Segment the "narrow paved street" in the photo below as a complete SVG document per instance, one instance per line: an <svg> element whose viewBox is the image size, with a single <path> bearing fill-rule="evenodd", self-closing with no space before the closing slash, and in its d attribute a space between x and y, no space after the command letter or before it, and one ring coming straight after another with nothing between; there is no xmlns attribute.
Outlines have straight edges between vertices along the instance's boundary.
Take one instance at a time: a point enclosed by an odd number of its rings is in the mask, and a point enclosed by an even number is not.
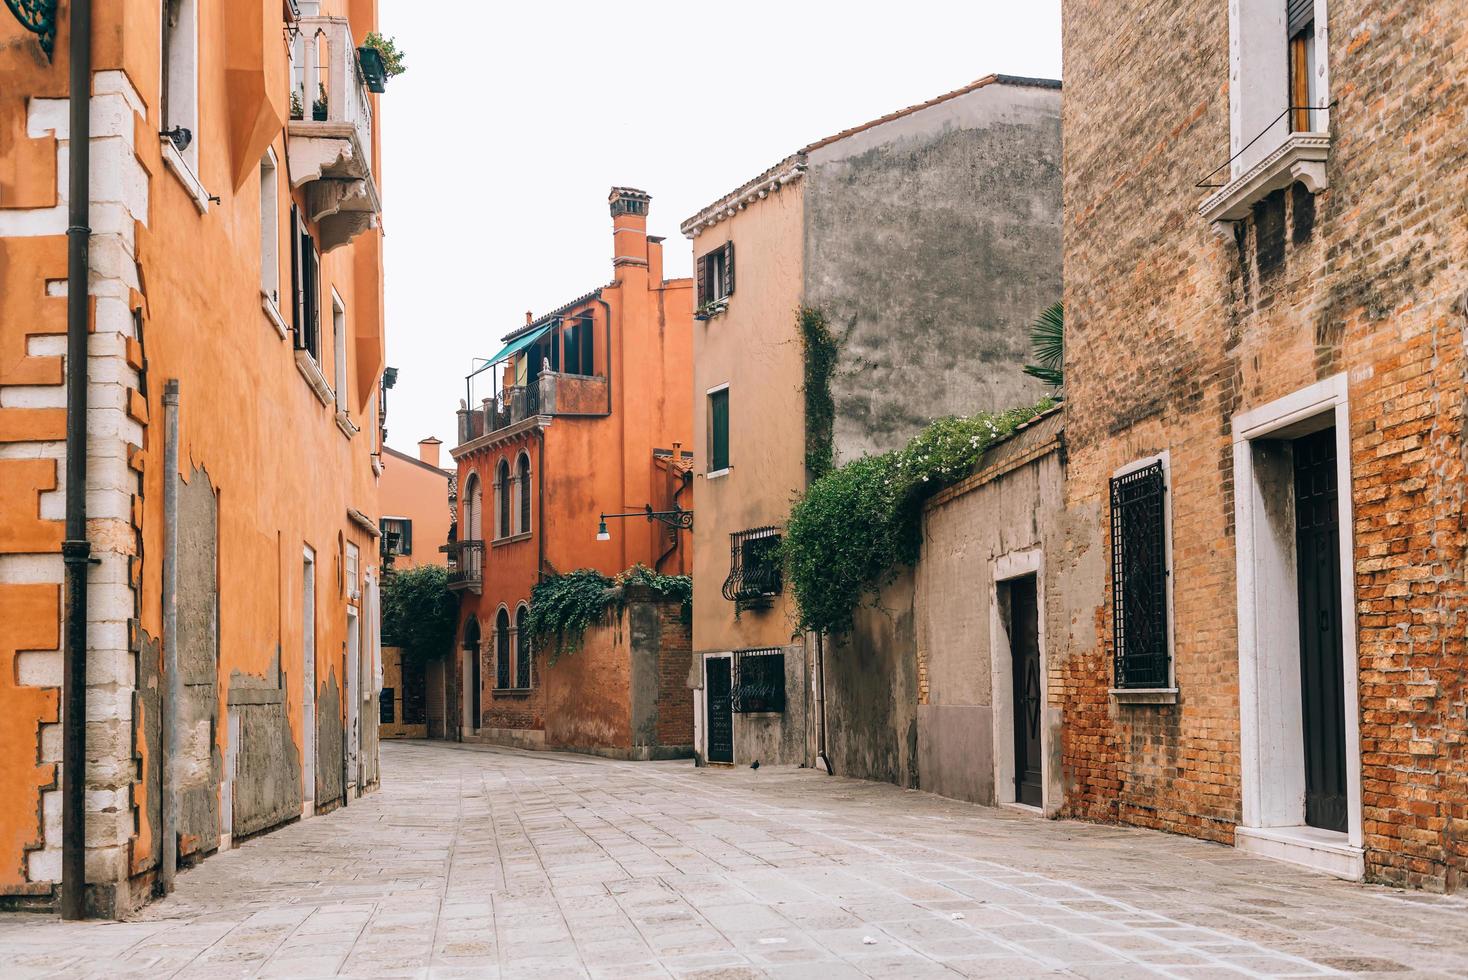
<svg viewBox="0 0 1468 980"><path fill-rule="evenodd" d="M700 771L685 763L628 764L581 757L423 743L385 743L382 750L384 788L348 808L262 837L180 876L177 895L146 908L133 922L65 924L44 916L0 915L0 975L15 977L399 977L871 977L1174 976L1468 976L1468 901L1347 884L1241 856L1228 848L1150 832L1057 822L799 770Z"/></svg>

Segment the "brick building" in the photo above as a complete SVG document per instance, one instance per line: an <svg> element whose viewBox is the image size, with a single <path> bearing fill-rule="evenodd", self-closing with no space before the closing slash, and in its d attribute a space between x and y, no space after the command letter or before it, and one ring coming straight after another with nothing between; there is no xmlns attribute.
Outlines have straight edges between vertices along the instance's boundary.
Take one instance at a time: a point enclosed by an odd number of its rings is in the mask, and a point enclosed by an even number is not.
<svg viewBox="0 0 1468 980"><path fill-rule="evenodd" d="M1070 0L1064 7L1068 507L1097 533L1072 539L1072 554L1098 548L1107 557L1106 591L1072 609L1073 637L1049 662L1049 703L1062 711L1063 813L1196 835L1348 877L1451 890L1467 861L1464 733L1464 290L1468 283L1468 142L1462 138L1468 66L1456 4L1419 0L1372 5L1356 0L1153 0L1129 7L1123 31L1112 8Z"/></svg>
<svg viewBox="0 0 1468 980"><path fill-rule="evenodd" d="M457 465L458 517L449 583L461 598L459 639L453 660L441 671L430 661L427 679L430 735L442 724L465 739L534 746L555 744L545 651L535 651L525 628L532 590L543 576L586 568L613 576L639 563L671 576L692 570L689 531L650 519L611 520L598 532L601 515L651 508L660 511L690 508L691 425L692 279L663 279L662 238L646 234L651 197L641 190L617 187L610 192L614 280L502 336L503 347L489 358L476 360L459 414L459 444L450 451Z"/></svg>

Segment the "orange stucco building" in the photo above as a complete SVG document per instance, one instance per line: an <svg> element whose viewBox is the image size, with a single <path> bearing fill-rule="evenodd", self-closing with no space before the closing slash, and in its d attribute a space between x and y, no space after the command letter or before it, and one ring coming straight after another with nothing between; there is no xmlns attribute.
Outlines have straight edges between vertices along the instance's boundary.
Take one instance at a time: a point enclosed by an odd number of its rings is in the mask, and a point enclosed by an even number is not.
<svg viewBox="0 0 1468 980"><path fill-rule="evenodd" d="M450 542L454 515L453 502L456 474L440 467L442 442L434 436L419 441L417 456L400 452L387 446L383 447L383 471L380 484L380 527L384 535L382 550L385 562L394 570L405 570L427 564L447 565L446 545Z"/></svg>
<svg viewBox="0 0 1468 980"><path fill-rule="evenodd" d="M376 1L132 0L94 5L89 27L69 3L50 5L55 21L26 23L0 9L0 509L0 903L45 904L82 895L89 914L120 915L149 898L180 867L242 838L321 811L376 783L377 524L383 326L377 96L368 92L355 49L377 25ZM90 240L82 256L91 294L73 321L87 350L86 412L70 411L77 432L85 424L85 494L67 495L68 433L68 206L89 204ZM88 556L83 640L67 641L85 664L84 770L61 736L83 713L65 714L65 666L62 538L83 501L85 525L69 547ZM68 109L72 35L91 53L89 201L72 200L67 169L77 161ZM85 790L85 827L62 802Z"/></svg>
<svg viewBox="0 0 1468 980"><path fill-rule="evenodd" d="M544 656L533 651L523 627L533 587L542 576L588 567L612 576L639 562L669 575L691 572L690 534L644 518L609 522L609 541L596 540L600 514L689 506L691 399L693 282L662 277L663 239L646 234L650 195L632 188L613 188L609 198L613 225L613 280L504 336L505 348L471 373L460 413L460 444L451 451L458 467L458 534L450 582L461 594L461 623L454 661L441 680L429 666L430 731L436 703L446 715L444 728L466 738L541 746L545 740Z"/></svg>

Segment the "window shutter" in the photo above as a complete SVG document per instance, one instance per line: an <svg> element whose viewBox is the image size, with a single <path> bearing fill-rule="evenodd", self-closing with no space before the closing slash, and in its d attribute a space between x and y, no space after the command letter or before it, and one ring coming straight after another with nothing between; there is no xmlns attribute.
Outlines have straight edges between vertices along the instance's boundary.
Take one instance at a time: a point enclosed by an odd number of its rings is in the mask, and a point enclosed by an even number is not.
<svg viewBox="0 0 1468 980"><path fill-rule="evenodd" d="M300 224L297 207L292 203L290 211L291 273L291 284L293 303L292 329L295 349L301 349L304 320L303 307L303 288L300 257Z"/></svg>
<svg viewBox="0 0 1468 980"><path fill-rule="evenodd" d="M1170 678L1167 631L1167 578L1164 515L1164 475L1160 461L1111 480L1113 624L1115 687L1120 688L1151 688L1168 686Z"/></svg>
<svg viewBox="0 0 1468 980"><path fill-rule="evenodd" d="M706 270L708 263L708 255L698 257L695 263L696 270L696 299L697 305L701 306L708 302L708 295Z"/></svg>
<svg viewBox="0 0 1468 980"><path fill-rule="evenodd" d="M728 389L711 394L709 404L711 425L710 472L716 472L729 467L728 422Z"/></svg>
<svg viewBox="0 0 1468 980"><path fill-rule="evenodd" d="M734 292L735 284L734 243L730 241L724 246L725 256L725 261L723 277L723 296L729 296Z"/></svg>
<svg viewBox="0 0 1468 980"><path fill-rule="evenodd" d="M306 320L307 328L306 345L313 358L319 359L320 351L319 343L320 331L320 304L319 257L316 252L313 239L309 234L304 234L302 243L306 262Z"/></svg>
<svg viewBox="0 0 1468 980"><path fill-rule="evenodd" d="M1314 0L1286 0L1287 6L1287 37L1293 38L1314 21Z"/></svg>

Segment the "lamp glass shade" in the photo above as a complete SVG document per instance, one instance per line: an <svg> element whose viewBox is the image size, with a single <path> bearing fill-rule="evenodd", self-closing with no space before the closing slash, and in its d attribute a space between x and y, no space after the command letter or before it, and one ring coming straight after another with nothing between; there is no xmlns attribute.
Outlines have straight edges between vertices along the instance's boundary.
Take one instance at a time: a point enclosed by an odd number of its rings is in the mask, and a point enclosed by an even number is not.
<svg viewBox="0 0 1468 980"><path fill-rule="evenodd" d="M611 539L606 522L603 519L599 524L596 540L600 542L610 541Z"/></svg>

